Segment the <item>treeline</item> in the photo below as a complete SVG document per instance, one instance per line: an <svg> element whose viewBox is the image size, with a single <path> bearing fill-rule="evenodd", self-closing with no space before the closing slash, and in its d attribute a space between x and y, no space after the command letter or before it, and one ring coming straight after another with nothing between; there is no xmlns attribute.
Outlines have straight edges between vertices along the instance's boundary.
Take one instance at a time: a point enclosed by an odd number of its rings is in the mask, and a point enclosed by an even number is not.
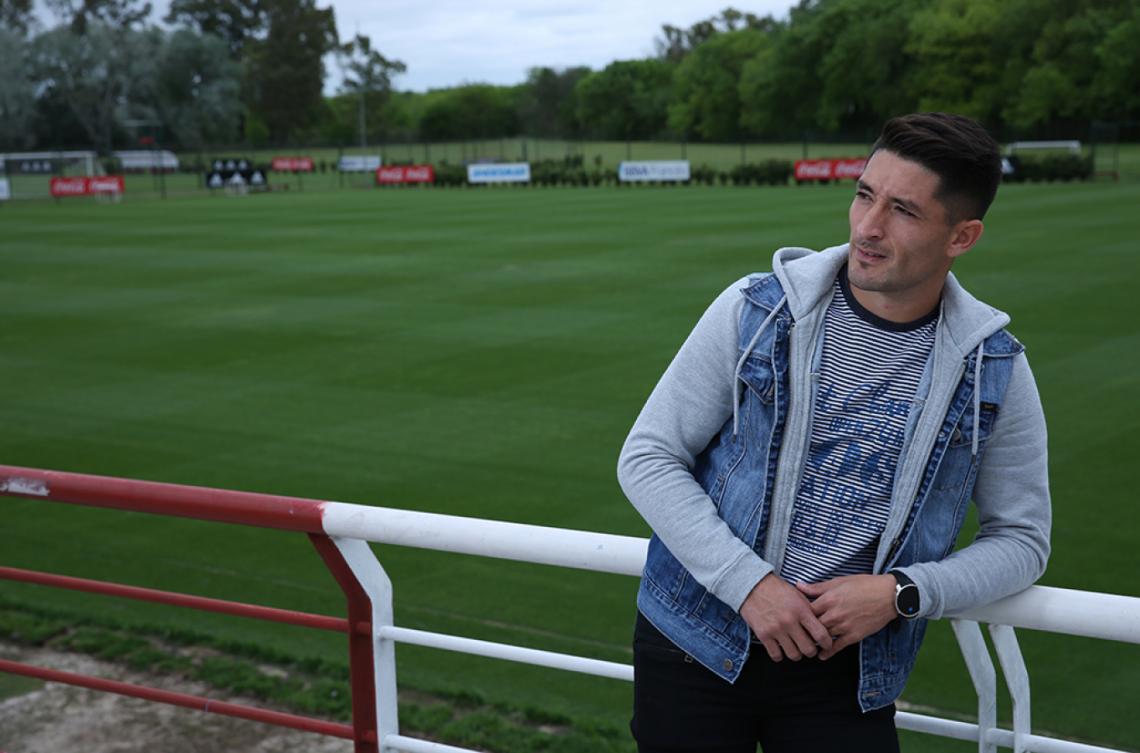
<svg viewBox="0 0 1140 753"><path fill-rule="evenodd" d="M151 6L138 0L48 0L60 23L47 30L29 30L31 0L0 0L0 139L7 148L87 143L104 150L150 128L165 144L191 150L209 144L367 143L493 138L519 136L621 140L667 139L714 142L796 138L833 133L867 136L891 115L914 110L949 110L974 116L1005 136L1064 130L1080 136L1091 121L1140 121L1140 2L1123 0L803 0L784 21L729 9L687 28L662 26L653 57L613 62L602 69L535 67L518 86L471 84L420 93L394 91L393 79L406 70L404 63L384 57L365 36L339 41L332 9L319 9L314 0L174 0L164 20L175 29L164 32L148 21ZM343 84L337 96L322 96L328 59L341 68Z"/></svg>
<svg viewBox="0 0 1140 753"><path fill-rule="evenodd" d="M805 134L872 135L886 118L913 110L948 110L973 116L1004 134L1031 134L1053 129L1083 135L1091 121L1136 121L1140 115L1140 2L1126 0L803 0L784 21L729 10L686 29L663 26L655 57L613 62L601 70L536 68L518 87L465 86L422 94L397 94L391 101L381 138L428 139L522 135L601 139L679 139L709 142L802 138Z"/></svg>
<svg viewBox="0 0 1140 753"><path fill-rule="evenodd" d="M168 146L194 150L211 144L280 143L311 138L329 129L339 112L323 95L328 58L343 69L343 93L357 94L370 109L382 109L391 89L391 76L405 70L401 62L384 58L363 35L341 42L332 8L319 8L314 0L173 0L164 21L173 28L160 30L153 21L151 4L142 0L45 0L57 24L40 30L30 0L0 0L0 147L23 149L68 145L92 145L101 152L147 139Z"/></svg>

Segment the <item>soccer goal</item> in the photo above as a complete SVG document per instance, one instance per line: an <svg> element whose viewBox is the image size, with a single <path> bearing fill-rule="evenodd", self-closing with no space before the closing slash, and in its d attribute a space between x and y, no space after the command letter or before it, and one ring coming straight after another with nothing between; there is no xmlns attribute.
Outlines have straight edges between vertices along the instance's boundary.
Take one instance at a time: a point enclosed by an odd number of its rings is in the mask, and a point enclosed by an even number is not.
<svg viewBox="0 0 1140 753"><path fill-rule="evenodd" d="M103 174L102 166L95 151L43 151L30 152L0 153L0 176L7 179L10 198L14 200L22 199L47 198L51 197L51 178L56 177L95 177Z"/></svg>

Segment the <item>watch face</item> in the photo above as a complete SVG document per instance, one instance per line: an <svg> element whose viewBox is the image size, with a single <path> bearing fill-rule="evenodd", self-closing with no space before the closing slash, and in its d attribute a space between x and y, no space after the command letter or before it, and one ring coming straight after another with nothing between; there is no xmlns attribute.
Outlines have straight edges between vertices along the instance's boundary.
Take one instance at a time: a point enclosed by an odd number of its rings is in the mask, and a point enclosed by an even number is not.
<svg viewBox="0 0 1140 753"><path fill-rule="evenodd" d="M908 618L913 617L919 612L919 595L917 586L913 584L908 584L901 587L898 591L896 597L896 608L900 615Z"/></svg>

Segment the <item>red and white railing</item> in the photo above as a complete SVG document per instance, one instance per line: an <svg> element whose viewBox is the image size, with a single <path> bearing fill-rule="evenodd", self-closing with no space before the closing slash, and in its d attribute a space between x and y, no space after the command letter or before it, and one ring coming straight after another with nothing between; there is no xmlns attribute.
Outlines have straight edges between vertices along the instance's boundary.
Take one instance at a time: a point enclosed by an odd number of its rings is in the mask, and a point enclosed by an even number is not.
<svg viewBox="0 0 1140 753"><path fill-rule="evenodd" d="M405 546L633 576L639 576L646 556L646 539L385 508L13 467L0 465L0 496L20 497L294 531L307 534L347 597L347 619L291 611L0 566L0 578L136 599L345 633L349 640L353 722L347 725L0 660L0 671L61 682L353 740L357 753L397 750L412 753L472 753L464 749L400 735L396 701L395 643L406 643L631 681L634 673L630 665L394 626L391 583L367 542ZM1021 593L951 620L979 698L978 724L906 712L896 714L899 728L977 742L981 753L996 751L998 746L1037 753L1114 753L1111 749L1031 734L1028 677L1014 631L1017 627L1140 644L1140 598L1034 586ZM997 699L996 670L978 623L987 623L1013 702L1013 730L999 729L996 719Z"/></svg>

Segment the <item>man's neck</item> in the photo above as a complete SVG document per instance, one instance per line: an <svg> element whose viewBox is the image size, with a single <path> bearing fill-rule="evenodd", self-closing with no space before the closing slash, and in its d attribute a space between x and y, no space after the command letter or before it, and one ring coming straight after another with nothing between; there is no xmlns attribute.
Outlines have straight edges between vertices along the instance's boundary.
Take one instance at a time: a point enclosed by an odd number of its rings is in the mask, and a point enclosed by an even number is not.
<svg viewBox="0 0 1140 753"><path fill-rule="evenodd" d="M935 287L931 286L931 290L913 290L902 296L895 293L863 290L853 284L849 284L851 294L860 305L873 314L888 321L898 323L909 323L925 317L939 305L944 284L944 279Z"/></svg>

